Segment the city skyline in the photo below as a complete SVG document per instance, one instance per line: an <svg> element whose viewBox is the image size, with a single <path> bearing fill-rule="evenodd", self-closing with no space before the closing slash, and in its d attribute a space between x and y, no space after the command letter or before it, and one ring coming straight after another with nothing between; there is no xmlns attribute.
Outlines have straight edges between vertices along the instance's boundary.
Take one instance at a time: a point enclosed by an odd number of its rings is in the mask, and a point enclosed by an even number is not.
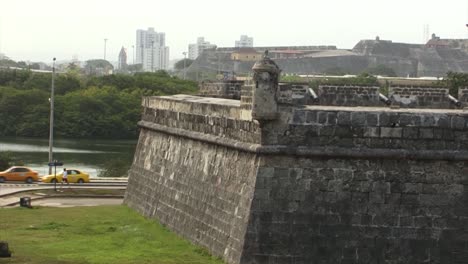
<svg viewBox="0 0 468 264"><path fill-rule="evenodd" d="M269 5L266 1L249 2L245 0L240 0L231 6L220 5L219 1L209 0L200 0L195 3L178 0L169 2L136 0L129 4L123 1L96 1L84 0L72 5L56 0L45 0L38 2L31 0L6 0L1 7L6 11L0 19L0 52L17 61L24 60L50 62L54 56L59 60L70 60L76 55L80 61L104 58L104 39L107 39L106 58L111 61L116 61L122 45L130 51L135 43L135 30L143 28L155 27L155 31L166 33L167 45L171 50L171 59L183 59L183 52L188 52L188 45L201 35L219 47L232 47L241 34L255 38L255 46L320 45L334 45L342 49L351 49L360 39L374 39L377 35L382 39L408 43L423 43L423 36L429 24L429 33L435 33L442 38L468 38L467 17L468 4L466 0L454 0L449 4L444 5L437 1L425 1L417 0L409 2L398 0L391 2L385 2L366 0L350 1L342 0L309 2L304 0L294 0L284 4ZM133 54L129 52L129 61L133 61Z"/></svg>

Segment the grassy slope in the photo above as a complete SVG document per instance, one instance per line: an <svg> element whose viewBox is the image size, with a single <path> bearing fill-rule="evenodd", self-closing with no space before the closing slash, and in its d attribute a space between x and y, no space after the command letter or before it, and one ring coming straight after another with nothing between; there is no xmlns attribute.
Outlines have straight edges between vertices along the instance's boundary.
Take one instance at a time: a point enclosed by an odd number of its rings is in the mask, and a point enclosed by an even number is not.
<svg viewBox="0 0 468 264"><path fill-rule="evenodd" d="M212 257L204 250L194 246L170 232L154 221L146 219L125 206L99 206L95 207L84 207L62 208L40 207L32 209L17 208L11 209L0 209L0 240L7 241L13 254L11 259L0 259L0 263L45 263L49 264L68 263L159 263L205 263L222 264L220 260Z"/></svg>

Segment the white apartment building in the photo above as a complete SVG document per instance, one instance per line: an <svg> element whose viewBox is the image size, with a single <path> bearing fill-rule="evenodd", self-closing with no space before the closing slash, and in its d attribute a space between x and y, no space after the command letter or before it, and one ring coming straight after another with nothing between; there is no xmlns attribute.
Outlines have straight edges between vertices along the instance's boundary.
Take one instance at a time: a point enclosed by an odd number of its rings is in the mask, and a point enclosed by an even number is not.
<svg viewBox="0 0 468 264"><path fill-rule="evenodd" d="M240 40L236 40L235 43L235 47L240 47L238 48L245 47L253 47L253 37L249 37L246 35L241 35L240 38Z"/></svg>
<svg viewBox="0 0 468 264"><path fill-rule="evenodd" d="M136 39L136 57L135 59L137 64L143 64L143 71L149 71L153 72L159 70L167 70L169 66L169 47L165 46L165 33L161 33L155 32L154 28L149 27L148 30L137 30Z"/></svg>
<svg viewBox="0 0 468 264"><path fill-rule="evenodd" d="M206 49L216 48L217 46L214 44L209 43L211 42L205 41L204 37L198 37L197 39L197 43L195 44L189 44L189 48L188 57L189 59L194 60Z"/></svg>

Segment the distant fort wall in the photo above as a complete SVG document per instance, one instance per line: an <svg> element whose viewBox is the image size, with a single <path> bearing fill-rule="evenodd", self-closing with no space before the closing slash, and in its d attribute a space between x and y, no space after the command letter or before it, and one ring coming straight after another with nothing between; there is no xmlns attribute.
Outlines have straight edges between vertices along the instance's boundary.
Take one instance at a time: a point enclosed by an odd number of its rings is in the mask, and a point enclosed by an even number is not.
<svg viewBox="0 0 468 264"><path fill-rule="evenodd" d="M419 109L372 106L365 107L310 105L300 104L302 99L293 103L285 96L288 92L278 85L274 101L261 101L257 89L266 89L262 96L270 96L266 88L272 79L267 75L257 74L255 84L242 86L240 100L200 97L183 95L144 98L142 120L138 123L141 130L133 164L129 172L129 182L124 202L147 217L156 219L166 226L194 243L204 246L213 254L221 257L228 263L448 263L465 263L468 252L468 150L468 112L461 109ZM291 96L308 92L308 87L299 85L291 87ZM371 93L375 101L375 88L361 89L360 94ZM254 112L271 109L272 113L256 113L257 119L253 119ZM258 104L267 102L261 109Z"/></svg>

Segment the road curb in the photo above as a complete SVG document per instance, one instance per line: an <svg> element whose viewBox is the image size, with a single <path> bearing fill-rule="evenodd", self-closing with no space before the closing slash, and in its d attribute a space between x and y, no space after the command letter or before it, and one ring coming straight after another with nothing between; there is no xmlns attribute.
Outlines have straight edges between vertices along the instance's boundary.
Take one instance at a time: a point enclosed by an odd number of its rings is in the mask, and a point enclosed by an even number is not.
<svg viewBox="0 0 468 264"><path fill-rule="evenodd" d="M124 198L124 195L46 195L48 196L35 197L31 198L31 201L41 200L45 199L54 198L102 198L106 199L111 198ZM0 207L8 207L17 205L21 202L20 201L16 201L16 202L9 203L2 206Z"/></svg>

